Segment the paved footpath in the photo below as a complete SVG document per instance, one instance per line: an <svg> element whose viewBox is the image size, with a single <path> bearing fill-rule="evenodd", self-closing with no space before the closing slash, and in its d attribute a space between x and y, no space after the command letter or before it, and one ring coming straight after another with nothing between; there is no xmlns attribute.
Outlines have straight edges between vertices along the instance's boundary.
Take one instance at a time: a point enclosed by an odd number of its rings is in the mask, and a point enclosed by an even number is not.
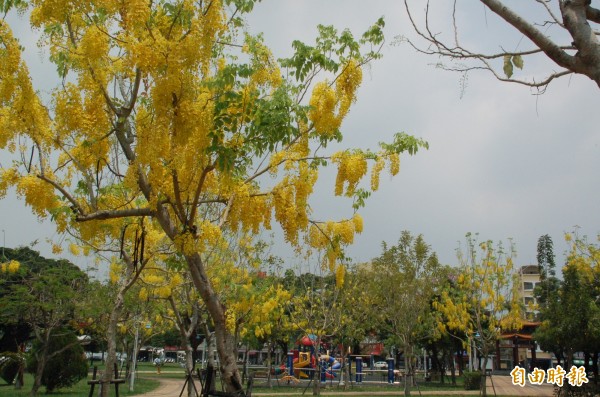
<svg viewBox="0 0 600 397"><path fill-rule="evenodd" d="M513 385L510 376L502 376L496 375L487 381L487 390L488 396L529 396L533 397L544 396L548 397L553 396L553 385L548 384L540 385L532 385L528 383L523 387ZM184 381L183 379L164 378L156 377L161 383L159 387L153 391L142 395L144 397L177 397L180 395ZM467 391L461 390L443 391L424 391L423 394L432 395L476 396L479 395L479 391ZM386 391L378 392L374 391L364 392L355 392L349 391L342 393L349 396L362 395L384 396L389 395L393 395L397 396L402 394L402 390L400 387L397 391ZM268 396L281 396L285 395L300 396L302 395L300 390L294 390L290 393L253 393L253 397ZM335 394L339 396L340 392L329 391L326 390L321 393L324 396ZM418 391L411 391L412 396L419 396ZM188 396L184 391L183 396ZM309 392L304 396L310 396Z"/></svg>

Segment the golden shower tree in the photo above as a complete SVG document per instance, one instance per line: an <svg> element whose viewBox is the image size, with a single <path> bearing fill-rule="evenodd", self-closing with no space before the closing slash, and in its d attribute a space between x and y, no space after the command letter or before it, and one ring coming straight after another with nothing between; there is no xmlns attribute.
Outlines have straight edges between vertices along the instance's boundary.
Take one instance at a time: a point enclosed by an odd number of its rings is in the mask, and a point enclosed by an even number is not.
<svg viewBox="0 0 600 397"><path fill-rule="evenodd" d="M184 258L194 285L214 322L217 348L225 386L230 392L242 389L235 361L232 330L228 328L228 309L211 283L204 261L207 248L215 245L224 232L270 230L273 219L280 224L287 241L294 246L306 237L325 251L330 269L340 274L338 257L362 223L360 216L328 224L312 218L309 201L319 170L329 162L338 166L335 194L353 198L356 212L372 188L377 189L379 174L386 166L394 175L398 170L400 152L413 154L427 143L405 134L397 134L391 144L383 144L375 151L359 149L327 153L328 143L342 140L340 126L356 97L364 64L376 58L383 42L382 19L356 40L349 31L320 26L315 45L293 42L294 56L277 62L260 38L245 33L243 15L254 7L254 0L145 1L99 0L34 0L27 5L15 3L30 10L30 25L42 33L40 44L56 67L60 78L49 97L40 96L33 85L19 45L5 19L0 25L0 148L13 154L13 164L1 164L0 195L12 186L39 217L51 217L60 232L71 232L83 245L98 249L112 249L135 276L147 261L163 261L161 247L168 246ZM368 172L368 161L373 163L370 189L358 187L359 182ZM7 13L13 2L1 3Z"/></svg>

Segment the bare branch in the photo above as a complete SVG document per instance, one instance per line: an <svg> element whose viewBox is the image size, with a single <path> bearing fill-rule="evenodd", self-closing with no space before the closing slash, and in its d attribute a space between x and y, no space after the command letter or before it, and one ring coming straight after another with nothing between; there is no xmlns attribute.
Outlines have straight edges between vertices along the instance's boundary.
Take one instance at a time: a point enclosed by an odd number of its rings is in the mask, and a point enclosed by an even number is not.
<svg viewBox="0 0 600 397"><path fill-rule="evenodd" d="M557 14L546 0L536 0L550 17L543 26L550 24L563 28L574 39L570 45L559 45L538 28L537 24L528 21L508 7L503 0L479 0L482 4L514 28L520 32L534 44L535 48L519 51L502 51L498 53L484 53L466 48L461 44L458 32L459 23L457 19L457 1L453 5L451 18L453 29L453 45L446 44L442 37L433 31L429 21L430 1L426 3L422 24L417 23L408 1L404 0L405 8L414 32L425 42L425 47L410 39L400 38L422 54L439 56L454 61L470 60L480 62L479 66L469 65L445 65L441 63L435 65L444 69L464 73L475 70L488 70L500 81L510 82L536 88L544 88L554 79L575 73L584 75L593 80L600 86L600 42L586 20L600 22L600 11L589 6L585 0L559 1L560 15ZM553 70L541 78L529 78L525 79L512 77L511 71L504 71L497 65L489 62L495 60L514 63L522 68L522 62L519 58L541 53L565 70Z"/></svg>

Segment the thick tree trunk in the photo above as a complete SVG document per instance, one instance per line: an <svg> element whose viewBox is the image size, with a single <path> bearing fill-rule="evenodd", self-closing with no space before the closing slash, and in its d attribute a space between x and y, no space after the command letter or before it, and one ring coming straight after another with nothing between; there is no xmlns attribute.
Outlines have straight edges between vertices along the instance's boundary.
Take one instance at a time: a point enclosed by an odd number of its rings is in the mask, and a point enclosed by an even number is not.
<svg viewBox="0 0 600 397"><path fill-rule="evenodd" d="M202 298L213 321L215 329L214 331L217 351L219 357L222 382L227 392L237 392L243 390L239 371L236 364L235 345L235 336L227 329L226 320L226 309L211 286L206 270L199 255L195 252L194 254L185 256L187 261L194 285Z"/></svg>

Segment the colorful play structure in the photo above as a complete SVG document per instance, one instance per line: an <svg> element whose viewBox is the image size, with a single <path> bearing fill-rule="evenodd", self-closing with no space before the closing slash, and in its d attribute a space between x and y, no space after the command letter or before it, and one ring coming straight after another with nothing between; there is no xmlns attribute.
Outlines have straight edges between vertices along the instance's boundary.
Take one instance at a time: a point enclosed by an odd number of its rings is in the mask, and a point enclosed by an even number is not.
<svg viewBox="0 0 600 397"><path fill-rule="evenodd" d="M282 363L279 367L275 369L275 375L283 374L282 380L297 381L300 379L312 379L313 375L319 368L317 358L321 364L321 380L336 378L335 370L341 369L341 363L332 356L319 353L323 346L316 347L316 337L313 335L307 335L298 340L299 348L293 350L288 353L286 363Z"/></svg>

